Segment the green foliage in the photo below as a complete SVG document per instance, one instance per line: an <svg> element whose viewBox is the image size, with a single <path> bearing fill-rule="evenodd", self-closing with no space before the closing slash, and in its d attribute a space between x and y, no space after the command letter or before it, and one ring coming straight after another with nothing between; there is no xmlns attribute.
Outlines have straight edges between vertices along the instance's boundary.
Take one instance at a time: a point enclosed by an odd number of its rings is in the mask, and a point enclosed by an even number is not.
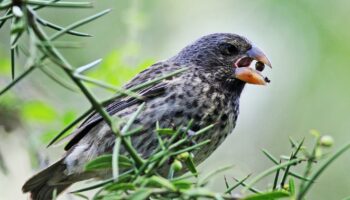
<svg viewBox="0 0 350 200"><path fill-rule="evenodd" d="M126 57L130 52L126 51L128 48L121 48L120 50L116 50L110 53L103 61L100 68L104 70L97 70L89 71L88 74L90 76L100 80L104 80L112 85L121 86L131 79L134 76L141 71L145 69L151 65L154 64L154 60L152 59L145 60L133 66L129 66L131 65L126 62Z"/></svg>
<svg viewBox="0 0 350 200"><path fill-rule="evenodd" d="M255 194L248 197L244 198L244 200L275 200L283 198L289 197L292 195L289 192L285 191L273 191L271 192L267 192L263 194Z"/></svg>
<svg viewBox="0 0 350 200"><path fill-rule="evenodd" d="M21 112L22 110L22 116L23 116L25 120L29 120L36 121L42 123L52 122L52 121L57 119L58 118L58 114L54 108L45 103L38 101L33 101L29 102L25 102L27 103L22 107Z"/></svg>
<svg viewBox="0 0 350 200"><path fill-rule="evenodd" d="M292 154L288 159L279 163L252 178L252 180L246 183L250 176L240 180L236 179L237 183L231 186L226 180L226 192L222 194L208 190L206 186L213 176L229 168L225 167L203 176L197 176L199 173L194 164L190 164L186 161L192 157L190 151L184 153L176 154L171 153L174 149L173 143L168 143L175 137L181 137L173 141L180 141L175 143L178 149L187 149L187 144L181 141L186 141L191 140L186 134L181 132L186 129L181 128L168 133L161 140L161 144L165 146L159 146L150 157L145 160L143 165L139 167L135 165L125 168L123 159L119 159L119 165L124 171L117 181L110 180L95 186L91 186L75 192L80 192L97 188L100 188L99 192L95 195L94 199L131 199L135 198L142 199L195 199L199 198L216 199L272 200L284 198L301 200L309 190L312 184L314 184L316 179L324 170L327 166L348 149L350 148L350 143L337 151L334 155L329 157L325 163L311 175L308 173L315 163L319 163L324 158L323 154L320 158L311 152L315 152L319 148L329 148L319 142L319 138L325 137L330 139L330 136L321 136L317 133L315 146L309 152L304 145L304 140L296 142L291 138ZM175 177L171 167L168 173L168 180L158 174L159 167L166 163L165 161L174 159L177 162L181 162L188 168L193 167L191 175L184 175ZM104 155L87 164L87 169L92 166L96 166L95 170L110 168L112 167L112 155ZM253 187L255 184L273 173L279 173L280 170L285 172L274 176L273 182L280 182L280 184L264 190L259 190ZM292 172L292 168L304 162L311 163L311 165L305 165L305 177L300 175L295 176L296 172ZM271 160L274 156L264 150L263 153ZM253 194L246 193L249 189ZM160 130L158 124L155 130ZM243 189L238 191L240 185ZM186 140L181 140L182 136ZM297 183L294 178L298 179ZM196 133L203 131L202 129Z"/></svg>
<svg viewBox="0 0 350 200"><path fill-rule="evenodd" d="M0 76L7 75L11 74L10 73L10 69L9 71L8 66L10 66L10 64L9 60L5 59L0 59Z"/></svg>

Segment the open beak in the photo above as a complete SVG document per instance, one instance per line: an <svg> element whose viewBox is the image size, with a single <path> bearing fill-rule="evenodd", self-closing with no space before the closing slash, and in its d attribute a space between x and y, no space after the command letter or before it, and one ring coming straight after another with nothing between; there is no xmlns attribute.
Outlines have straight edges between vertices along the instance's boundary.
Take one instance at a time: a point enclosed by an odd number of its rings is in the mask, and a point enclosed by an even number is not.
<svg viewBox="0 0 350 200"><path fill-rule="evenodd" d="M271 64L267 57L266 56L258 47L254 46L250 49L246 53L247 56L242 57L242 58L237 60L235 64L236 69L235 70L235 78L236 78L247 83L261 85L265 85L269 82L269 78L265 77L257 70L249 67L250 63L254 60L268 66L272 68Z"/></svg>

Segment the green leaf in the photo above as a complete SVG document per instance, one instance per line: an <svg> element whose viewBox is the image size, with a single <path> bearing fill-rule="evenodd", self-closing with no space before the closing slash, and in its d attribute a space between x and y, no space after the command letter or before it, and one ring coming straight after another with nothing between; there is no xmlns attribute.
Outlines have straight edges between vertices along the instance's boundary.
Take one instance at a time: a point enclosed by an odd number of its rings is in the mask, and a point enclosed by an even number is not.
<svg viewBox="0 0 350 200"><path fill-rule="evenodd" d="M137 110L133 113L132 114L125 125L124 126L122 130L121 129L121 134L123 135L128 131L129 131L130 128L134 122L145 106L145 103L142 103L142 104L138 106Z"/></svg>
<svg viewBox="0 0 350 200"><path fill-rule="evenodd" d="M58 31L65 29L64 28L59 26L55 24L45 20L37 16L37 20L41 25L49 27L55 30L59 30ZM84 33L79 32L70 30L65 33L77 36L86 37L91 37L91 35Z"/></svg>
<svg viewBox="0 0 350 200"><path fill-rule="evenodd" d="M133 190L135 189L135 185L131 183L116 183L118 184L113 184L106 186L106 188L104 189L111 191L116 191L121 190L125 191L128 190Z"/></svg>
<svg viewBox="0 0 350 200"><path fill-rule="evenodd" d="M129 197L129 200L141 200L146 199L152 194L152 190L150 189L143 188L139 189L135 192Z"/></svg>
<svg viewBox="0 0 350 200"><path fill-rule="evenodd" d="M209 130L213 128L215 125L216 124L212 124L208 126L203 128L203 129L198 130L195 134L195 135L199 135L205 133Z"/></svg>
<svg viewBox="0 0 350 200"><path fill-rule="evenodd" d="M112 169L112 154L107 154L109 155L104 155L100 156L95 159L91 161L87 164L85 166L85 170L88 171L102 169ZM131 167L132 165L129 159L124 156L119 155L119 167Z"/></svg>
<svg viewBox="0 0 350 200"><path fill-rule="evenodd" d="M290 136L289 137L289 141L291 145L292 149L293 148L297 146L297 144L294 139Z"/></svg>
<svg viewBox="0 0 350 200"><path fill-rule="evenodd" d="M302 199L304 196L309 190L314 182L322 173L333 161L349 149L350 149L350 143L348 143L348 144L339 149L333 156L329 157L327 161L310 177L311 181L307 182L305 186L306 187L301 188L301 190L298 196L298 199Z"/></svg>
<svg viewBox="0 0 350 200"><path fill-rule="evenodd" d="M82 188L71 192L72 193L76 193L83 192L91 190L105 186L105 185L113 183L113 178L111 178L106 180L93 185ZM131 172L133 172L133 170L129 170L125 172L123 172L123 173L119 175L119 180L129 179L130 177Z"/></svg>
<svg viewBox="0 0 350 200"><path fill-rule="evenodd" d="M198 172L194 163L192 156L189 156L185 161L185 163L187 167L194 176L196 177L198 176Z"/></svg>
<svg viewBox="0 0 350 200"><path fill-rule="evenodd" d="M266 150L264 149L262 149L262 151L266 157L272 161L272 162L276 164L280 164L274 156ZM289 171L289 174L294 177L305 181L311 181L305 177L302 177L304 176L298 174L291 171ZM297 143L293 143L296 145L297 145ZM284 168L281 169L285 170Z"/></svg>
<svg viewBox="0 0 350 200"><path fill-rule="evenodd" d="M27 3L33 5L46 6L51 7L55 7L72 8L90 8L92 7L92 3L88 2L51 2L36 0L27 0Z"/></svg>
<svg viewBox="0 0 350 200"><path fill-rule="evenodd" d="M264 178L265 177L278 170L282 168L286 167L290 165L293 165L300 162L304 160L303 158L299 158L295 159L282 163L278 165L276 165L266 170L259 174L252 180L247 185L242 191L243 194L245 192L257 182Z"/></svg>
<svg viewBox="0 0 350 200"><path fill-rule="evenodd" d="M233 168L233 166L231 165L229 166L225 166L217 169L213 171L204 177L202 180L198 181L199 186L200 185L204 185L207 184L207 183L211 178L219 173L220 173L229 169Z"/></svg>
<svg viewBox="0 0 350 200"><path fill-rule="evenodd" d="M244 181L246 181L251 175L252 174L248 174L246 177L241 180L235 179L237 182L236 184L228 188L227 189L225 192L226 193L230 193L239 186L241 185L245 186ZM256 193L258 193L257 190Z"/></svg>
<svg viewBox="0 0 350 200"><path fill-rule="evenodd" d="M81 121L87 117L92 111L92 108L91 108L84 113L78 117L73 121L71 122L67 122L70 124L67 124L65 128L60 132L51 140L47 146L48 147L55 143L62 137L66 135L66 133Z"/></svg>
<svg viewBox="0 0 350 200"><path fill-rule="evenodd" d="M174 134L175 131L171 128L162 128L155 130L157 131L159 135L170 135Z"/></svg>
<svg viewBox="0 0 350 200"><path fill-rule="evenodd" d="M153 185L163 187L168 189L172 191L176 191L176 187L168 180L162 177L158 176L152 176L152 177L148 179L148 184L146 185Z"/></svg>
<svg viewBox="0 0 350 200"><path fill-rule="evenodd" d="M209 190L205 188L196 188L192 189L184 192L188 195L192 197L196 197L200 196L205 197L214 197L215 195L215 193L214 193Z"/></svg>
<svg viewBox="0 0 350 200"><path fill-rule="evenodd" d="M60 37L64 34L68 32L73 30L74 29L92 21L100 17L101 17L110 12L110 9L108 9L103 11L102 11L94 15L93 15L69 25L68 26L53 34L50 38L49 37L50 41L52 41Z"/></svg>
<svg viewBox="0 0 350 200"><path fill-rule="evenodd" d="M127 156L123 155L119 155L119 162L122 163L129 163L131 166L132 162Z"/></svg>
<svg viewBox="0 0 350 200"><path fill-rule="evenodd" d="M294 179L291 177L289 180L289 190L292 196L293 195L294 197L295 193L295 186Z"/></svg>
<svg viewBox="0 0 350 200"><path fill-rule="evenodd" d="M254 194L247 197L242 200L272 200L279 199L287 197L290 197L290 193L289 193L285 191L274 191L265 193L258 194Z"/></svg>
<svg viewBox="0 0 350 200"><path fill-rule="evenodd" d="M105 169L112 168L112 155L102 155L91 161L85 165L85 170L88 171L100 169Z"/></svg>
<svg viewBox="0 0 350 200"><path fill-rule="evenodd" d="M175 180L177 181L172 181L172 183L176 188L185 190L190 189L193 184L193 183L188 180Z"/></svg>
<svg viewBox="0 0 350 200"><path fill-rule="evenodd" d="M86 196L82 194L78 193L74 193L72 194L83 199L88 200L90 199Z"/></svg>
<svg viewBox="0 0 350 200"><path fill-rule="evenodd" d="M3 88L0 91L0 96L2 95L10 89L20 81L32 72L36 67L36 65L34 65L28 68L28 69L18 76L11 82Z"/></svg>
<svg viewBox="0 0 350 200"><path fill-rule="evenodd" d="M120 145L121 141L120 137L117 137L115 140L115 144L113 149L112 162L112 168L114 182L115 181L119 180L118 179L119 173L119 157Z"/></svg>

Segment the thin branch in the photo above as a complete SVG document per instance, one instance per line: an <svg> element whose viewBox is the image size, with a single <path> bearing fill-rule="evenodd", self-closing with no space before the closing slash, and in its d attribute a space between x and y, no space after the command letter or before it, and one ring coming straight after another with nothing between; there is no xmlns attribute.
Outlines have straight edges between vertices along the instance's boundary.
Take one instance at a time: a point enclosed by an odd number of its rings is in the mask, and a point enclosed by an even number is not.
<svg viewBox="0 0 350 200"><path fill-rule="evenodd" d="M61 31L65 29L62 27L45 20L37 16L37 18L36 18L38 22L44 26L46 26L58 31ZM78 36L85 37L91 37L92 35L85 33L75 31L71 30L66 31L67 34Z"/></svg>
<svg viewBox="0 0 350 200"><path fill-rule="evenodd" d="M107 10L102 11L94 15L90 16L86 18L76 22L57 32L51 36L51 37L47 39L51 41L58 38L67 32L68 32L87 23L99 18L107 14L111 11L111 9L107 9Z"/></svg>
<svg viewBox="0 0 350 200"><path fill-rule="evenodd" d="M127 96L134 97L134 98L142 100L143 98L142 96L129 90L126 90L112 85L95 79L88 77L77 74L74 74L75 77L86 82L94 84L102 88L104 88L111 91L126 95Z"/></svg>
<svg viewBox="0 0 350 200"><path fill-rule="evenodd" d="M20 75L17 77L10 83L4 88L0 91L0 96L2 95L14 86L25 77L31 73L36 67L36 65L34 65L30 67Z"/></svg>
<svg viewBox="0 0 350 200"><path fill-rule="evenodd" d="M75 70L75 74L80 74L92 68L101 63L102 59L98 59L94 61L78 68Z"/></svg>
<svg viewBox="0 0 350 200"><path fill-rule="evenodd" d="M25 4L26 3L32 5L37 5L41 6L54 7L71 8L90 8L92 7L92 3L90 2L51 2L36 0L23 0Z"/></svg>
<svg viewBox="0 0 350 200"><path fill-rule="evenodd" d="M67 126L52 139L47 146L48 147L55 143L69 130L72 128L85 118L93 111L93 108L90 108L90 109L86 111L72 122Z"/></svg>
<svg viewBox="0 0 350 200"><path fill-rule="evenodd" d="M70 64L59 52L55 47L51 45L50 47L46 47L46 50L52 54L48 57L56 63L58 58L59 62L57 63L80 89L85 96L89 101L95 109L109 126L112 131L119 137L121 137L121 141L125 148L136 163L137 166L141 166L143 162L142 158L138 154L134 148L132 147L131 143L126 140L120 133L119 129L117 128L116 124L112 119L108 113L103 107L97 100L97 99L89 89L82 83L80 79L74 76L74 71L70 70L73 68ZM34 31L40 40L48 42L50 45L50 41L45 34L36 23L35 16L32 10L28 8L29 16L29 22Z"/></svg>
<svg viewBox="0 0 350 200"><path fill-rule="evenodd" d="M243 184L245 180L246 181L251 175L252 174L248 174L246 177L240 180L234 179L238 182L236 184L228 188L227 189L225 192L226 193L230 193L239 186Z"/></svg>
<svg viewBox="0 0 350 200"><path fill-rule="evenodd" d="M266 176L270 174L279 169L286 167L290 165L293 165L300 162L306 160L303 158L296 158L298 159L291 160L272 167L266 170L258 175L251 181L247 184L247 187L242 190L242 193L244 193L257 182Z"/></svg>

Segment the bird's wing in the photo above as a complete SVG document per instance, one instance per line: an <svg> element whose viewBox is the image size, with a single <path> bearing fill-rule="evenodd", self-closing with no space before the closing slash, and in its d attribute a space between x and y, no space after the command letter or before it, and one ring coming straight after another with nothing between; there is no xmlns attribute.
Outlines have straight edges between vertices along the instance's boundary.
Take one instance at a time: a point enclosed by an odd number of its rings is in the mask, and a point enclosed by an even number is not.
<svg viewBox="0 0 350 200"><path fill-rule="evenodd" d="M124 98L120 98L116 99L105 107L106 111L111 115L113 115L124 109L136 104L138 104L143 101L147 101L147 100L158 96L164 94L168 84L167 80L160 81L160 83L153 85L138 92L143 99L142 100L131 97ZM98 113L94 112L88 116L82 124L71 134L67 138L69 141L65 147L65 150L69 150L73 146L79 142L91 129L103 119ZM155 78L156 72L166 65L158 62L157 64L153 65L139 74L127 84L125 86L126 89L130 88L139 84ZM162 70L167 73L176 70L176 67L168 67Z"/></svg>
<svg viewBox="0 0 350 200"><path fill-rule="evenodd" d="M116 100L111 103L105 108L109 115L113 115L124 109L136 104L138 104L143 101L147 101L147 99L153 98L164 93L167 87L167 83L160 83L144 90L140 93L140 96L143 97L143 100L138 99L134 98L128 98L123 100L119 99ZM91 129L92 128L101 121L103 120L103 119L100 114L99 114L95 112L89 116L80 126L80 127L73 132L69 138L71 138L71 139L67 144L65 147L65 150L69 150L69 149L80 141Z"/></svg>

